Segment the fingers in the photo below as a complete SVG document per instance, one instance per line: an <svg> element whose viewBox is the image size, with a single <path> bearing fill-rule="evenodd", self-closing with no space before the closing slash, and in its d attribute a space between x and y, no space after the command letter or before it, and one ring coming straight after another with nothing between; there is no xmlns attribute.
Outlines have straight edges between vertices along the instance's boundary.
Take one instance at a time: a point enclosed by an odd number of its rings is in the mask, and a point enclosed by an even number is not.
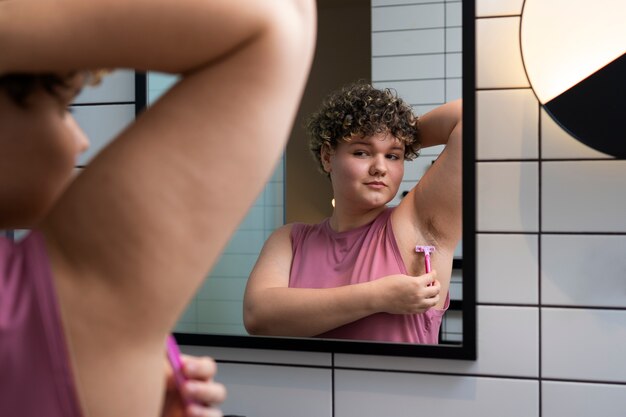
<svg viewBox="0 0 626 417"><path fill-rule="evenodd" d="M197 357L182 355L183 365L184 372L188 379L183 388L185 396L192 403L193 409L188 411L203 412L199 414L189 414L192 416L218 415L216 414L207 414L203 411L213 410L207 406L215 406L221 404L226 398L226 390L223 384L214 381L213 379L217 371L217 367L215 361L208 357Z"/></svg>
<svg viewBox="0 0 626 417"><path fill-rule="evenodd" d="M193 417L222 417L223 415L222 410L215 408L209 408L195 404L192 404L186 407L186 416Z"/></svg>
<svg viewBox="0 0 626 417"><path fill-rule="evenodd" d="M215 362L212 358L206 356L200 357L192 356L184 354L180 356L183 363L183 371L186 377L190 379L198 379L203 380L213 378L217 372L217 366Z"/></svg>
<svg viewBox="0 0 626 417"><path fill-rule="evenodd" d="M184 384L184 391L186 398L197 405L208 405L215 406L221 404L226 398L226 390L223 384L214 381L204 382L189 380Z"/></svg>

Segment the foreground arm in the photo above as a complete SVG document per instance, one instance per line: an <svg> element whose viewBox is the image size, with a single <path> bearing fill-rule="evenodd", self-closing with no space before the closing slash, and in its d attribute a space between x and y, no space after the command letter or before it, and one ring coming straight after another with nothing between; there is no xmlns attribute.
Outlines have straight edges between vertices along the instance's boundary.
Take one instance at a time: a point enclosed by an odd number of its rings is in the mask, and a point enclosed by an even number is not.
<svg viewBox="0 0 626 417"><path fill-rule="evenodd" d="M166 336L271 174L286 142L311 62L314 40L314 2L305 0L133 0L0 0L0 72L68 72L83 69L120 67L181 73L181 81L141 116L89 164L59 199L47 218L38 226L45 234L84 414L92 417L157 415L164 382L160 375Z"/></svg>
<svg viewBox="0 0 626 417"><path fill-rule="evenodd" d="M364 283L332 288L314 289L289 287L289 279L292 254L290 235L290 226L284 226L272 234L266 243L252 272L248 282L244 299L244 323L250 334L301 337L315 336L338 327L378 312L385 312L395 314L407 314L420 313L435 305L439 300L439 283L428 286L434 279L436 272L416 277L401 275L392 275Z"/></svg>

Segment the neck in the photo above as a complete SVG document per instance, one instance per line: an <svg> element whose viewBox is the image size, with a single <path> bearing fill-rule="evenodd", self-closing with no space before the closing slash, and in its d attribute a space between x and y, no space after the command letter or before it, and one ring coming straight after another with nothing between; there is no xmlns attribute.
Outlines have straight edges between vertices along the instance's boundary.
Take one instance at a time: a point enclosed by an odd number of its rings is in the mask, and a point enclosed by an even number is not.
<svg viewBox="0 0 626 417"><path fill-rule="evenodd" d="M342 232L354 229L369 223L373 221L377 216L385 210L388 206L383 206L372 209L363 211L353 210L352 211L344 210L336 206L330 218L330 225L333 230L337 232Z"/></svg>

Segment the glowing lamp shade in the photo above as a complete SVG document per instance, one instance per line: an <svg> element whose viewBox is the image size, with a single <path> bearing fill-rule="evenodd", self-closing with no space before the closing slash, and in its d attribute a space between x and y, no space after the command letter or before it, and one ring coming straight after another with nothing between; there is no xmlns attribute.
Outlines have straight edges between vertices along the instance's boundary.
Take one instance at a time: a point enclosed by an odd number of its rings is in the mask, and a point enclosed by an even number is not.
<svg viewBox="0 0 626 417"><path fill-rule="evenodd" d="M520 40L523 62L531 85L540 102L554 120L574 137L592 148L619 158L626 158L626 130L623 125L626 120L626 0L603 0L583 1L561 0L525 0L521 20Z"/></svg>

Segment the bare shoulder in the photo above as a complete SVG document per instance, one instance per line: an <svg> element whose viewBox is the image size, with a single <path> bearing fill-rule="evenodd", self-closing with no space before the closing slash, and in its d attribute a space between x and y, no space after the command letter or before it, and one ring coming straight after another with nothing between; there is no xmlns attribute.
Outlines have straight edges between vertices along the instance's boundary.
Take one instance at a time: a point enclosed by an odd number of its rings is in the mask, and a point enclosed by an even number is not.
<svg viewBox="0 0 626 417"><path fill-rule="evenodd" d="M279 255L291 255L292 244L291 243L291 234L293 227L293 223L292 223L281 226L272 232L265 242L259 257L259 261L267 256L272 257Z"/></svg>

